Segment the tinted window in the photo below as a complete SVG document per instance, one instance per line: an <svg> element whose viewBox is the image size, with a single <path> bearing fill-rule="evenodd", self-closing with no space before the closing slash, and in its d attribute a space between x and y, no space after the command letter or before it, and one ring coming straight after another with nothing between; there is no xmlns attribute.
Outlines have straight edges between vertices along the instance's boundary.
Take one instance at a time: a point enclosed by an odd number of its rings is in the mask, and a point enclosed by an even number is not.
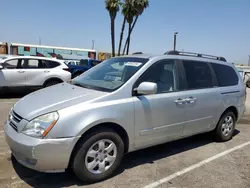
<svg viewBox="0 0 250 188"><path fill-rule="evenodd" d="M90 60L91 66L95 66L100 63L100 61Z"/></svg>
<svg viewBox="0 0 250 188"><path fill-rule="evenodd" d="M46 63L49 69L50 68L54 68L60 65L60 63L53 61L46 61Z"/></svg>
<svg viewBox="0 0 250 188"><path fill-rule="evenodd" d="M219 86L223 87L224 86L230 86L237 85L238 83L238 77L236 73L232 67L225 65L217 64L213 63L212 66L214 70L218 80Z"/></svg>
<svg viewBox="0 0 250 188"><path fill-rule="evenodd" d="M88 66L88 60L87 59L84 59L80 60L80 61L79 65Z"/></svg>
<svg viewBox="0 0 250 188"><path fill-rule="evenodd" d="M195 89L208 88L213 87L212 76L210 69L207 63L203 62L193 61L183 61L184 68L185 70L187 85L187 89Z"/></svg>
<svg viewBox="0 0 250 188"><path fill-rule="evenodd" d="M32 59L24 59L21 64L22 68L30 69L34 69L47 68L46 64L47 63L42 60Z"/></svg>
<svg viewBox="0 0 250 188"><path fill-rule="evenodd" d="M141 77L137 82L136 84L136 88L140 83L145 82L152 82L157 84L157 93L164 93L174 91L176 90L176 81L175 83L177 73L175 64L173 60L164 60L162 61L157 63L150 67Z"/></svg>

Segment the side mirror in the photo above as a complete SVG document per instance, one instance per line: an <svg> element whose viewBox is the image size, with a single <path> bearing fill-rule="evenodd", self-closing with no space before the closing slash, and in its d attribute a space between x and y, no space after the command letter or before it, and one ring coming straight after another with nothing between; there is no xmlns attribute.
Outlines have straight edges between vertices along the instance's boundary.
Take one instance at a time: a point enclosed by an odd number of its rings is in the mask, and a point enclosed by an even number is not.
<svg viewBox="0 0 250 188"><path fill-rule="evenodd" d="M4 68L2 67L4 66L0 65L0 70Z"/></svg>
<svg viewBox="0 0 250 188"><path fill-rule="evenodd" d="M136 90L137 92L137 94L146 95L156 94L157 92L157 84L152 82L142 82L138 87Z"/></svg>
<svg viewBox="0 0 250 188"><path fill-rule="evenodd" d="M249 88L250 88L250 81L247 81L246 83L246 87Z"/></svg>

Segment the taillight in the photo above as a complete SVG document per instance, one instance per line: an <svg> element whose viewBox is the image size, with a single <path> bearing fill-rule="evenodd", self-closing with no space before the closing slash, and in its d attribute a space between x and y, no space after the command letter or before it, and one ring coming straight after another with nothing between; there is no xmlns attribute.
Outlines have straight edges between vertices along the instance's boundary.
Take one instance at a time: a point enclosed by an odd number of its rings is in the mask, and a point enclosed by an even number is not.
<svg viewBox="0 0 250 188"><path fill-rule="evenodd" d="M63 70L70 72L70 69L68 68L63 68Z"/></svg>

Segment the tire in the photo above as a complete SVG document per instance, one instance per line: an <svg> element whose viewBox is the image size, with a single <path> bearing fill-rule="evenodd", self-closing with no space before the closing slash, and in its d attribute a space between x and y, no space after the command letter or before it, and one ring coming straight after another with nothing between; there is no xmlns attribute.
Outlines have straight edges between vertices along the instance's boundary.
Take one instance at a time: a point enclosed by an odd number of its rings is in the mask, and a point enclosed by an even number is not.
<svg viewBox="0 0 250 188"><path fill-rule="evenodd" d="M87 135L77 144L75 151L73 155L71 166L73 171L80 180L91 183L98 182L105 179L109 178L118 168L123 158L124 154L124 145L123 141L119 135L111 129L99 129ZM105 153L111 141L115 145L114 150L112 150L107 153ZM103 141L105 143L104 146L105 149L102 152L99 143ZM101 170L100 164L104 164L107 169L102 172L103 167ZM87 164L93 164L92 168L90 169L87 168ZM87 156L88 152L91 156ZM111 163L107 162L111 160ZM115 153L116 157L114 159ZM90 150L93 152L89 152ZM93 150L90 149L93 148ZM116 152L115 151L116 148Z"/></svg>
<svg viewBox="0 0 250 188"><path fill-rule="evenodd" d="M236 123L236 119L235 114L231 111L226 111L221 117L215 130L215 137L216 141L220 142L224 142L229 140L232 139L235 128Z"/></svg>
<svg viewBox="0 0 250 188"><path fill-rule="evenodd" d="M49 80L51 81L47 81L44 86L44 87L48 87L61 83L61 81L57 80Z"/></svg>
<svg viewBox="0 0 250 188"><path fill-rule="evenodd" d="M73 76L73 78L77 78L76 77L81 75L82 74L84 73L82 72L76 72Z"/></svg>

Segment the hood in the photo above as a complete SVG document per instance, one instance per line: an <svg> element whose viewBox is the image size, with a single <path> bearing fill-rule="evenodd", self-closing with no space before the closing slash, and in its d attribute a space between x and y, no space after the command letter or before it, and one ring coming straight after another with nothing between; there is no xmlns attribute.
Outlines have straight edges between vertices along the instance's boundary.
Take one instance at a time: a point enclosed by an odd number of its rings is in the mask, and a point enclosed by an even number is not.
<svg viewBox="0 0 250 188"><path fill-rule="evenodd" d="M106 92L102 92L94 90L87 89L77 86L66 83L60 84L43 89L37 91L27 95L21 99L14 105L13 109L17 114L26 119L30 120L40 115L59 110L77 104L84 102L87 102L94 99L98 98L107 94Z"/></svg>

